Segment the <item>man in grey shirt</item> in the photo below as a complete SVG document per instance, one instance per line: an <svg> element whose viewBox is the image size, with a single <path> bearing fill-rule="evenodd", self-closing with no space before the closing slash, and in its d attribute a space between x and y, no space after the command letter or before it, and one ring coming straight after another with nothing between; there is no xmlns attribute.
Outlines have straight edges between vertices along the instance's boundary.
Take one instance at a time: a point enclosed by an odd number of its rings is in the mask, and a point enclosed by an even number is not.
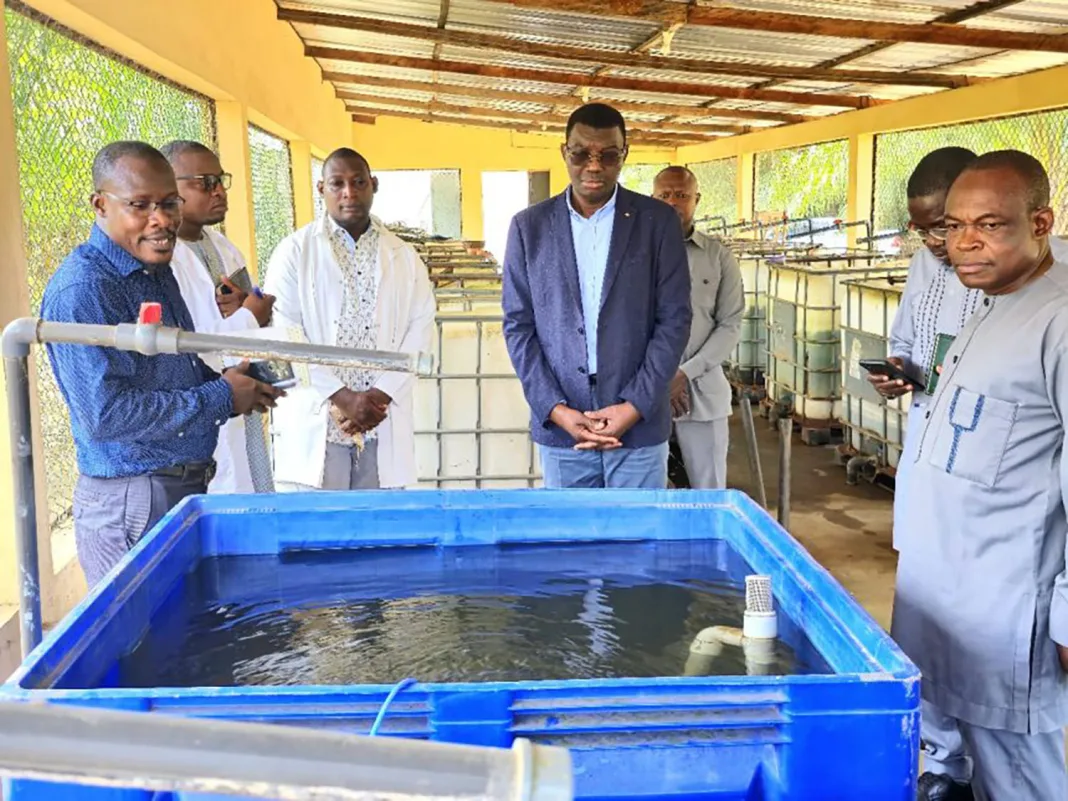
<svg viewBox="0 0 1068 801"><path fill-rule="evenodd" d="M956 776L981 801L1046 801L1068 797L1063 732L1068 715L1068 576L1065 565L1066 533L1065 491L1068 481L1063 455L1068 405L1068 269L1053 259L1048 241L1054 222L1047 172L1033 157L1015 150L986 154L968 165L949 190L944 223L935 235L945 237L949 257L963 286L983 292L983 298L946 353L937 388L917 429L905 498L896 510L894 525L912 532L899 558L892 635L921 670L924 709L957 721L972 774Z"/></svg>
<svg viewBox="0 0 1068 801"><path fill-rule="evenodd" d="M726 485L726 466L729 436L728 418L731 414L731 390L722 366L739 342L744 310L744 298L740 269L728 249L719 242L695 229L694 218L701 197L696 176L685 166L673 166L665 169L655 178L653 196L674 207L682 223L691 278L693 317L689 341L684 351L681 365L671 384L671 398L675 432L691 486L696 489L724 489Z"/></svg>

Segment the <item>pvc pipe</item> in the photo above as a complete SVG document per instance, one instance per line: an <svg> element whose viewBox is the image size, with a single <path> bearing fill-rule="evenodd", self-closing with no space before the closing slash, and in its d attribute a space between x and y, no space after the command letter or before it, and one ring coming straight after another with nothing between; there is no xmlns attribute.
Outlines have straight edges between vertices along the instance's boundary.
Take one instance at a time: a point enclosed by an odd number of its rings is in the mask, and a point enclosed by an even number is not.
<svg viewBox="0 0 1068 801"><path fill-rule="evenodd" d="M7 403L12 472L14 487L15 530L19 577L20 633L22 655L26 656L42 639L42 620L36 516L36 493L32 446L32 430L29 369L27 355L15 356L8 355L6 337L4 343L4 368Z"/></svg>
<svg viewBox="0 0 1068 801"><path fill-rule="evenodd" d="M791 490L791 474L793 419L789 415L778 420L779 436L779 482L778 505L778 521L784 529L789 529Z"/></svg>
<svg viewBox="0 0 1068 801"><path fill-rule="evenodd" d="M453 801L569 801L574 797L571 761L568 750L517 740L512 750L381 737L372 738L296 727L177 717L153 713L131 712L10 701L0 703L0 773L15 777L171 792L207 793L290 801L386 801L446 799Z"/></svg>
<svg viewBox="0 0 1068 801"><path fill-rule="evenodd" d="M429 375L432 371L432 357L429 353L412 354L370 350L361 350L288 341L256 339L234 335L208 334L148 324L122 324L115 326L89 325L41 321L36 327L35 342L95 345L136 352L146 355L185 353L215 353L254 358L281 358L297 362Z"/></svg>
<svg viewBox="0 0 1068 801"><path fill-rule="evenodd" d="M739 402L745 438L751 479L757 494L757 500L765 510L768 506L767 496L759 453L759 449L749 393L742 392Z"/></svg>
<svg viewBox="0 0 1068 801"><path fill-rule="evenodd" d="M434 358L428 353L412 354L350 349L293 342L255 339L238 336L204 334L149 324L92 325L44 321L33 318L19 318L8 324L0 337L0 350L3 354L12 456L16 534L19 563L21 647L24 658L41 642L42 631L31 410L28 358L31 344L60 343L109 347L148 355L186 353L216 353L255 358L281 358L297 362L432 375Z"/></svg>

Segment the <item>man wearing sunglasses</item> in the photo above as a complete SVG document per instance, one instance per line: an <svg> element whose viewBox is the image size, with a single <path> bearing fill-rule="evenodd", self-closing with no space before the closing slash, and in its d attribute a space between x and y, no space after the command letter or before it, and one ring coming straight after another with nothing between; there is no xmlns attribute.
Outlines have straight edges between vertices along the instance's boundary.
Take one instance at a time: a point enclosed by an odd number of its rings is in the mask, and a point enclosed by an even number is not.
<svg viewBox="0 0 1068 801"><path fill-rule="evenodd" d="M162 151L174 169L179 191L184 202L182 220L171 265L197 332L235 334L269 324L274 302L272 297L247 291L235 283L248 275L244 257L224 235L210 227L223 223L228 209L227 191L232 177L223 171L219 158L211 149L198 142L179 140L164 145ZM215 456L217 469L208 491L223 493L272 492L274 488L262 416L257 413L232 418L221 430ZM221 371L223 366L221 356L211 355L204 359L214 370Z"/></svg>
<svg viewBox="0 0 1068 801"><path fill-rule="evenodd" d="M193 354L145 355L103 347L76 345L48 345L48 354L61 392L69 408L80 476L73 497L74 529L79 558L90 587L100 581L168 510L186 496L204 493L216 470L213 458L220 429L232 415L273 407L281 391L248 377L246 364L219 375ZM193 323L170 266L181 218L182 202L171 166L161 153L143 142L118 142L103 148L94 160L92 205L96 221L87 242L77 247L59 267L44 292L41 315L47 321L111 325L136 322L143 302L159 303L163 325L193 331Z"/></svg>
<svg viewBox="0 0 1068 801"><path fill-rule="evenodd" d="M674 210L658 200L633 193L617 184L627 153L626 126L618 110L594 103L581 106L570 117L561 151L571 184L563 194L521 212L513 219L505 255L502 299L506 344L532 413L532 437L540 446L546 488L593 487L665 488L667 481L668 440L671 432L670 384L687 343L691 324L690 277L681 228Z"/></svg>
<svg viewBox="0 0 1068 801"><path fill-rule="evenodd" d="M1068 269L1052 255L1049 240L1055 221L1047 172L1035 158L1018 151L998 151L972 161L953 183L945 204L945 220L938 233L961 284L980 298L977 308L957 334L940 367L938 385L912 434L916 439L908 455L910 477L895 511L894 528L907 531L898 563L892 635L922 671L924 738L932 718L939 728L952 721L962 743L954 761L928 753L925 767L957 780L947 787L921 786L921 798L1038 801L1068 797L1063 731L1068 715L1068 572L1065 564L1067 471L1063 462L1068 395Z"/></svg>

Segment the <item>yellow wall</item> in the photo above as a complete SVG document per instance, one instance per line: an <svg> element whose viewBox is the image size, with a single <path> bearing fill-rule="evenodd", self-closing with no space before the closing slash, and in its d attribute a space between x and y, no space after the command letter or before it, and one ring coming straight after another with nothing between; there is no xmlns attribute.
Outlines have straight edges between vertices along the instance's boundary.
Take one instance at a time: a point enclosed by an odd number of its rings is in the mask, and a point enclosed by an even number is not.
<svg viewBox="0 0 1068 801"><path fill-rule="evenodd" d="M485 171L549 171L551 192L556 193L567 187L568 179L560 151L561 137L553 135L516 133L502 129L471 127L394 118L379 118L375 125L354 125L353 144L371 163L373 170L432 169L459 169L461 173L462 231L465 239L479 240L483 239L483 221L481 173ZM632 146L628 164L674 162L675 151L667 149Z"/></svg>

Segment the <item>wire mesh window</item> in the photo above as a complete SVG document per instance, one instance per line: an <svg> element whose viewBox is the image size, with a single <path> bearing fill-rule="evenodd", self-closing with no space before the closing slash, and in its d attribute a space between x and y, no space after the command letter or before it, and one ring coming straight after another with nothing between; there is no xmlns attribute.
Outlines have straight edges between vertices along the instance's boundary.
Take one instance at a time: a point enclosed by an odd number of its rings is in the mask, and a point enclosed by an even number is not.
<svg viewBox="0 0 1068 801"><path fill-rule="evenodd" d="M314 213L316 219L320 218L325 212L325 204L321 195L318 189L318 183L322 179L322 175L324 164L323 160L313 157L311 159L311 168L312 194Z"/></svg>
<svg viewBox="0 0 1068 801"><path fill-rule="evenodd" d="M686 165L696 176L701 199L697 212L698 219L707 221L705 227L714 228L719 221L732 222L737 218L737 176L738 162L736 157Z"/></svg>
<svg viewBox="0 0 1068 801"><path fill-rule="evenodd" d="M93 219L87 198L92 190L91 165L95 153L108 142L133 138L159 145L176 138L198 140L214 148L216 144L214 109L212 102L143 70L17 5L4 9L18 157L31 313L38 314L45 286L60 262L88 236ZM68 413L45 357L36 359L50 522L54 529L69 520L77 467Z"/></svg>
<svg viewBox="0 0 1068 801"><path fill-rule="evenodd" d="M791 218L817 218L842 219L846 216L849 173L848 141L841 140L788 149L759 153L755 159L754 208L756 213L784 213Z"/></svg>
<svg viewBox="0 0 1068 801"><path fill-rule="evenodd" d="M268 263L275 248L283 239L294 231L295 225L294 197L291 156L288 142L250 124L248 131L251 165L252 193L258 275L260 285L265 281Z"/></svg>
<svg viewBox="0 0 1068 801"><path fill-rule="evenodd" d="M877 232L902 230L908 223L906 189L908 178L924 155L940 147L957 146L969 148L979 154L1002 149L1016 149L1028 152L1044 164L1050 175L1053 198L1052 205L1056 215L1058 232L1068 231L1068 152L1064 144L1068 139L1068 109L999 118L955 125L883 134L876 137L876 150L873 222Z"/></svg>
<svg viewBox="0 0 1068 801"><path fill-rule="evenodd" d="M669 164L663 163L661 164L627 164L622 168L619 181L625 188L643 195L651 195L653 190L653 183L656 177Z"/></svg>

